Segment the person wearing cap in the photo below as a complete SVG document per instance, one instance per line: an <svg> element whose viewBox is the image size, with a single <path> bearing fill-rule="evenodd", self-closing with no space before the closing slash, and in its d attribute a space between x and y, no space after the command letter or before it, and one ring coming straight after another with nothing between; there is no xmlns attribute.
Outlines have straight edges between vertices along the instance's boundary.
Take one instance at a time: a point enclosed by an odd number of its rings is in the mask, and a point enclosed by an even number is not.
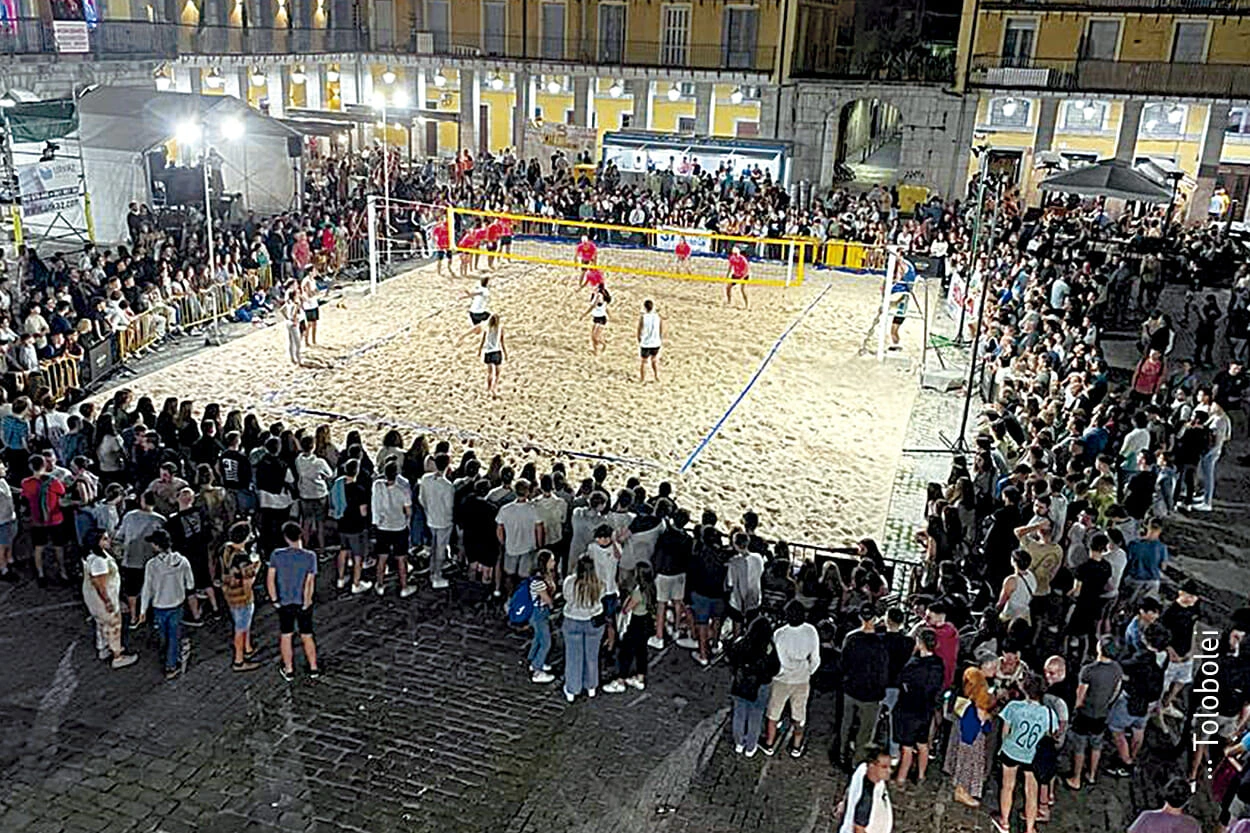
<svg viewBox="0 0 1250 833"><path fill-rule="evenodd" d="M1170 637L1167 649L1168 663L1164 675L1163 697L1159 704L1162 715L1176 719L1184 719L1184 714L1175 705L1176 699L1183 689L1193 681L1193 658L1196 626L1201 616L1200 601L1201 590L1196 581L1191 579L1184 582L1177 592L1176 600L1165 609L1158 622L1168 630Z"/></svg>
<svg viewBox="0 0 1250 833"><path fill-rule="evenodd" d="M141 624L146 620L149 609L153 611L153 618L164 649L164 668L166 679L171 680L180 675L182 659L181 637L182 627L182 607L195 587L195 581L190 561L172 549L170 534L163 528L158 528L147 535L146 540L152 547L155 554L145 565L143 586L137 623Z"/></svg>
<svg viewBox="0 0 1250 833"><path fill-rule="evenodd" d="M842 648L842 720L837 739L837 747L831 759L840 761L844 769L851 769L874 736L882 701L886 694L890 661L886 643L875 630L876 606L871 602L866 602L857 609L861 628L851 632L845 637ZM856 730L852 742L852 729Z"/></svg>

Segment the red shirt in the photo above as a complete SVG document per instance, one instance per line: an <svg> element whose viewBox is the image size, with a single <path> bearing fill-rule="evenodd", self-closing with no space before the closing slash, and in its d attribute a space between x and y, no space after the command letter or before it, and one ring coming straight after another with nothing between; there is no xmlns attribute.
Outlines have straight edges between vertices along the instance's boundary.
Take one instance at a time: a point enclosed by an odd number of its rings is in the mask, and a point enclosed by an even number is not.
<svg viewBox="0 0 1250 833"><path fill-rule="evenodd" d="M21 481L21 493L29 505L32 526L43 527L58 526L65 521L60 504L65 492L64 484L48 475L42 477L30 476ZM41 500L40 493L45 480L49 481L43 498Z"/></svg>
<svg viewBox="0 0 1250 833"><path fill-rule="evenodd" d="M585 241L578 244L576 248L576 257L583 263L589 263L593 261L597 252L597 248L593 242L589 241Z"/></svg>
<svg viewBox="0 0 1250 833"><path fill-rule="evenodd" d="M478 240L476 232L471 230L466 232L458 242L458 248L465 249L469 249L476 248Z"/></svg>
<svg viewBox="0 0 1250 833"><path fill-rule="evenodd" d="M501 230L501 235L505 237L511 237L513 234L513 227L511 221L504 218L501 218L497 221Z"/></svg>
<svg viewBox="0 0 1250 833"><path fill-rule="evenodd" d="M729 255L728 262L730 271L733 277L738 278L745 278L748 274L748 261L744 256L738 253L733 253Z"/></svg>
<svg viewBox="0 0 1250 833"><path fill-rule="evenodd" d="M943 689L949 688L953 682L959 648L959 638L957 629L950 622L945 622L940 625L933 627L937 640L934 652L943 662L944 670Z"/></svg>
<svg viewBox="0 0 1250 833"><path fill-rule="evenodd" d="M591 268L584 274L588 285L594 287L603 286L604 278L602 272L596 268Z"/></svg>
<svg viewBox="0 0 1250 833"><path fill-rule="evenodd" d="M680 241L675 248L675 252L678 259L683 260L689 258L691 251L690 245L684 241Z"/></svg>
<svg viewBox="0 0 1250 833"><path fill-rule="evenodd" d="M503 234L500 221L496 220L487 227L487 239L492 242L496 242Z"/></svg>
<svg viewBox="0 0 1250 833"><path fill-rule="evenodd" d="M437 247L441 250L447 250L450 236L446 223L438 223L433 230L433 236Z"/></svg>

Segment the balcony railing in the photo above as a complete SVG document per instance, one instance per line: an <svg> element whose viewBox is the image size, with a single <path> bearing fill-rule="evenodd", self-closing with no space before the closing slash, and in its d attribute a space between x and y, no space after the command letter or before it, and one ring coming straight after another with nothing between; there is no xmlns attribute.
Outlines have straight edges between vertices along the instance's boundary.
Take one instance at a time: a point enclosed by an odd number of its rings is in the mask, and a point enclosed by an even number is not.
<svg viewBox="0 0 1250 833"><path fill-rule="evenodd" d="M776 51L772 46L759 46L753 49L730 48L718 42L679 46L630 39L617 43L531 37L528 42L520 37L489 38L489 49L480 43L416 32L405 38L398 33L371 33L362 29L280 27L195 26L142 20L103 20L90 33L91 55L97 59L154 58L168 59L183 56L263 56L297 54L368 52L422 56L508 60L538 60L561 64L590 64L607 67L666 67L690 69L767 72L772 69ZM51 23L35 17L0 23L0 56L53 55L57 52Z"/></svg>
<svg viewBox="0 0 1250 833"><path fill-rule="evenodd" d="M776 49L767 45L744 49L715 42L678 45L628 38L621 41L602 41L532 36L527 40L519 36L493 37L481 40L437 36L416 32L405 41L387 45L375 42L374 51L408 54L508 60L539 60L552 63L587 64L609 67L666 67L711 70L734 70L766 72L772 70Z"/></svg>
<svg viewBox="0 0 1250 833"><path fill-rule="evenodd" d="M1117 61L1085 59L1023 59L989 55L974 57L968 78L969 86L1004 89L1121 94L1146 94L1172 96L1222 98L1244 98L1250 96L1250 65Z"/></svg>
<svg viewBox="0 0 1250 833"><path fill-rule="evenodd" d="M333 53L363 51L368 48L367 32L352 29L273 27L196 26L141 20L103 20L89 33L90 55L96 58L173 58L180 55L237 56ZM24 55L51 55L57 52L51 23L38 18L23 18L10 23L0 23L0 55L13 57Z"/></svg>
<svg viewBox="0 0 1250 833"><path fill-rule="evenodd" d="M1237 15L1250 14L1250 0L981 0L980 7L985 10L1004 10L1022 13L1042 11L1110 11L1156 13L1169 13L1193 15Z"/></svg>
<svg viewBox="0 0 1250 833"><path fill-rule="evenodd" d="M926 83L949 83L954 80L955 54L903 53L875 53L861 56L855 55L834 54L830 48L809 49L797 57L791 71L797 78Z"/></svg>

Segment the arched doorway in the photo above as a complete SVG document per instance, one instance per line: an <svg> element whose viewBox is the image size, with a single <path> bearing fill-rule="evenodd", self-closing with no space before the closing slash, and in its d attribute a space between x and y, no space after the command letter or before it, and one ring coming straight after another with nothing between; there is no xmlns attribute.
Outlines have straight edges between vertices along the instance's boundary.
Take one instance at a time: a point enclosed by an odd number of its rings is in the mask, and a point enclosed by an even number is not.
<svg viewBox="0 0 1250 833"><path fill-rule="evenodd" d="M854 100L844 105L839 112L839 125L835 177L839 181L852 181L868 185L881 184L895 184L898 180L902 125L900 112L893 104L876 98Z"/></svg>

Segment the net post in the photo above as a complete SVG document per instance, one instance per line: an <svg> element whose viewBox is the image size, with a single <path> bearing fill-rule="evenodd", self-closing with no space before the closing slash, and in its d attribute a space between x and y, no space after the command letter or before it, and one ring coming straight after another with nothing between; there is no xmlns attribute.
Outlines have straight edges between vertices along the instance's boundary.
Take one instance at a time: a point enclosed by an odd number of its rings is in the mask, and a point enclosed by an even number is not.
<svg viewBox="0 0 1250 833"><path fill-rule="evenodd" d="M893 278L897 263L897 255L893 250L887 249L887 259L885 273L883 279L881 308L878 326L878 338L877 361L883 363L886 351L886 330L889 317L889 308Z"/></svg>
<svg viewBox="0 0 1250 833"><path fill-rule="evenodd" d="M377 212L376 195L370 194L367 198L367 225L368 247L368 263L370 283L370 294L376 294L378 282Z"/></svg>
<svg viewBox="0 0 1250 833"><path fill-rule="evenodd" d="M798 243L793 240L789 246L786 260L787 262L785 285L788 289L793 283L795 268L795 250Z"/></svg>

